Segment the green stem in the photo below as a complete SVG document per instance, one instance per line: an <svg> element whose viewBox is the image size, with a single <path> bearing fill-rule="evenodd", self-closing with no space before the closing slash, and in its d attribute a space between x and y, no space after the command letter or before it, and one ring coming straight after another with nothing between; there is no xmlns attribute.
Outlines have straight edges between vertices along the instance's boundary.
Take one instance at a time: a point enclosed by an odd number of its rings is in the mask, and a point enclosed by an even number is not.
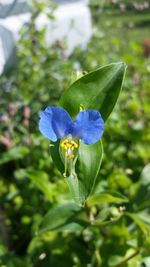
<svg viewBox="0 0 150 267"><path fill-rule="evenodd" d="M12 246L8 230L6 225L5 222L4 214L2 209L0 206L0 228L2 235L4 243L10 251L12 248Z"/></svg>
<svg viewBox="0 0 150 267"><path fill-rule="evenodd" d="M85 202L85 207L86 213L88 217L90 223L93 224L94 218L91 208L87 205L87 202Z"/></svg>
<svg viewBox="0 0 150 267"><path fill-rule="evenodd" d="M139 254L141 252L138 250L136 251L129 256L128 257L118 264L112 267L121 267L125 265L128 261Z"/></svg>

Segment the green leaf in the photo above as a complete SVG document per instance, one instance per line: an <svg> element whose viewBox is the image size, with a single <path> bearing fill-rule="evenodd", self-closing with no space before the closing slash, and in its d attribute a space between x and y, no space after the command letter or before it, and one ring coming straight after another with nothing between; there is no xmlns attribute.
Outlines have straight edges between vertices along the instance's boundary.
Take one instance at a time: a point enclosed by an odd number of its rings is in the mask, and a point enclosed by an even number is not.
<svg viewBox="0 0 150 267"><path fill-rule="evenodd" d="M139 183L139 187L135 198L134 201L135 202L137 206L137 210L141 210L145 208L149 208L150 191L150 164L147 164L143 169L141 175L141 177Z"/></svg>
<svg viewBox="0 0 150 267"><path fill-rule="evenodd" d="M80 143L79 150L79 154L76 166L76 171L80 182L79 184L81 197L86 199L93 190L94 188L95 183L100 167L102 159L103 151L103 149L102 142L100 141L95 144L91 145L86 145L81 142Z"/></svg>
<svg viewBox="0 0 150 267"><path fill-rule="evenodd" d="M132 219L139 227L141 230L145 235L149 235L150 231L148 226L138 215L138 214L127 212L125 212L125 216L126 215Z"/></svg>
<svg viewBox="0 0 150 267"><path fill-rule="evenodd" d="M137 261L137 258L139 254L139 250L136 250L132 248L130 248L125 252L127 253L123 256L117 255L110 256L108 262L108 266L110 267L114 267L129 266L138 266L136 265ZM129 265L128 261L130 260L130 265ZM139 260L138 261L139 263Z"/></svg>
<svg viewBox="0 0 150 267"><path fill-rule="evenodd" d="M145 267L149 267L150 265L150 257L145 257L143 260L144 265Z"/></svg>
<svg viewBox="0 0 150 267"><path fill-rule="evenodd" d="M77 80L65 91L60 100L60 105L67 110L72 117L75 117L79 111L79 108L81 104L85 109L95 109L100 111L102 116L105 121L112 111L119 95L121 89L124 76L126 68L125 64L121 62L122 63L115 63L104 66L89 73Z"/></svg>
<svg viewBox="0 0 150 267"><path fill-rule="evenodd" d="M52 201L53 199L53 189L54 185L49 182L49 178L47 174L43 171L31 169L20 169L15 172L15 176L19 178L26 177L28 177L32 182L46 197L49 201Z"/></svg>
<svg viewBox="0 0 150 267"><path fill-rule="evenodd" d="M72 175L71 175L65 179L66 183L67 181L67 185L68 185L71 192L72 196L76 203L81 204L81 205L84 204L85 198L83 192L84 188L83 190L82 185L77 176L75 177Z"/></svg>
<svg viewBox="0 0 150 267"><path fill-rule="evenodd" d="M124 214L116 207L111 207L107 206L109 207L104 208L101 210L100 211L94 219L93 221L93 225L107 225L111 223L111 224L115 222L120 219L120 217Z"/></svg>
<svg viewBox="0 0 150 267"><path fill-rule="evenodd" d="M85 227L84 223L83 225L75 221L76 222L70 222L63 226L61 226L54 230L56 231L63 232L61 231L65 232L70 233L75 233L83 231L83 230Z"/></svg>
<svg viewBox="0 0 150 267"><path fill-rule="evenodd" d="M106 120L113 108L116 102L121 88L124 75L126 67L123 63L115 63L100 68L90 73L83 76L77 80L65 91L60 100L60 105L66 109L70 114L73 118L79 111L79 107L82 105L86 109L91 108L99 110L101 113L103 118ZM73 198L83 204L83 203L92 191L94 187L95 182L100 166L102 158L103 151L101 142L97 142L96 144L92 145L86 145L80 142L78 159L75 167L78 178L71 176L66 180L69 186L73 196ZM52 157L58 168L62 172L64 172L64 168L63 168L59 153L59 142L51 150Z"/></svg>
<svg viewBox="0 0 150 267"><path fill-rule="evenodd" d="M64 173L64 166L60 156L59 150L59 146L60 140L56 141L58 142L52 143L51 141L52 145L50 148L50 150L51 156L58 169L61 173Z"/></svg>
<svg viewBox="0 0 150 267"><path fill-rule="evenodd" d="M77 175L77 178L72 175L71 175L65 179L69 187L72 194L72 196L77 203L84 204L85 201L88 196L92 191L94 188L95 181L100 168L103 152L102 142L100 141L93 145L86 145L81 142L80 142L78 154L78 159L75 166ZM59 145L57 145L52 147L52 157L58 168L63 174L64 172L64 167L62 164L61 159L59 153Z"/></svg>
<svg viewBox="0 0 150 267"><path fill-rule="evenodd" d="M87 202L88 206L91 206L99 204L108 203L124 203L128 202L128 199L124 196L121 194L117 192L113 192L109 193L110 192L106 193L108 192L104 193L106 192L102 193L98 193L91 196L87 199Z"/></svg>
<svg viewBox="0 0 150 267"><path fill-rule="evenodd" d="M102 143L100 142L95 143L97 144L91 145L86 145L81 142L80 142L78 159L76 165L76 169L77 177L72 176L72 175L67 178L66 179L68 185L72 194L72 196L76 202L81 204L83 206L86 199L90 194L94 188L95 183L100 167L102 158L103 150Z"/></svg>
<svg viewBox="0 0 150 267"><path fill-rule="evenodd" d="M114 255L110 257L108 261L108 266L112 267L117 265L121 263L124 259L124 257L118 255Z"/></svg>
<svg viewBox="0 0 150 267"><path fill-rule="evenodd" d="M10 161L21 159L27 154L29 153L29 149L27 147L23 146L17 146L19 147L15 147L1 154L0 165L4 164Z"/></svg>
<svg viewBox="0 0 150 267"><path fill-rule="evenodd" d="M150 164L147 164L142 171L141 176L141 184L144 185L148 186L150 183Z"/></svg>
<svg viewBox="0 0 150 267"><path fill-rule="evenodd" d="M136 213L139 218L148 225L149 225L150 228L150 217L149 210L143 210L143 211Z"/></svg>
<svg viewBox="0 0 150 267"><path fill-rule="evenodd" d="M45 216L42 221L39 227L39 232L37 233L42 233L48 231L56 230L56 229L61 227L65 227L65 225L76 222L74 220L75 215L77 215L81 209L77 204L73 203L68 203L66 204L57 206L49 210L49 211Z"/></svg>

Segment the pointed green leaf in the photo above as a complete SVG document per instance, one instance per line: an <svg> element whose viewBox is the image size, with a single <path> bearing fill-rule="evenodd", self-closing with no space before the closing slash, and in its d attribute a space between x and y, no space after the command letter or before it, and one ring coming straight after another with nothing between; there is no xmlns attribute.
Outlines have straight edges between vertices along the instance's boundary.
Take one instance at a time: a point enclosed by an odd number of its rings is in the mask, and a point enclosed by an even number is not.
<svg viewBox="0 0 150 267"><path fill-rule="evenodd" d="M94 187L95 183L100 167L102 159L103 151L102 142L100 141L95 144L91 145L86 145L81 142L80 144L79 151L79 155L76 166L76 170L80 184L79 183L80 188L80 192L82 199L84 198L86 199L92 191Z"/></svg>
<svg viewBox="0 0 150 267"><path fill-rule="evenodd" d="M117 192L113 192L109 193L110 192L106 192L102 193L98 193L91 196L87 199L87 203L89 206L98 205L96 204L111 203L121 203L128 202L128 199L124 196L121 194Z"/></svg>
<svg viewBox="0 0 150 267"><path fill-rule="evenodd" d="M82 105L86 109L95 109L100 111L102 116L105 121L112 111L119 95L121 89L124 76L126 68L125 64L121 62L122 63L115 63L104 66L83 76L77 80L65 91L60 100L60 105L67 110L72 117L74 117L78 114L80 105Z"/></svg>
<svg viewBox="0 0 150 267"><path fill-rule="evenodd" d="M50 150L51 156L58 169L61 173L64 173L64 166L59 153L59 146L60 140L56 141L58 142L52 143L51 141L52 145L50 148Z"/></svg>
<svg viewBox="0 0 150 267"><path fill-rule="evenodd" d="M126 215L132 219L139 227L141 230L145 235L149 235L150 231L149 227L148 226L138 215L138 214L127 212L125 212L125 216Z"/></svg>
<svg viewBox="0 0 150 267"><path fill-rule="evenodd" d="M49 210L49 211L45 216L42 221L39 227L39 232L37 233L42 233L48 231L56 230L58 228L63 227L71 222L72 222L73 224L75 215L77 215L81 209L77 204L73 203L68 203L66 204L57 206Z"/></svg>

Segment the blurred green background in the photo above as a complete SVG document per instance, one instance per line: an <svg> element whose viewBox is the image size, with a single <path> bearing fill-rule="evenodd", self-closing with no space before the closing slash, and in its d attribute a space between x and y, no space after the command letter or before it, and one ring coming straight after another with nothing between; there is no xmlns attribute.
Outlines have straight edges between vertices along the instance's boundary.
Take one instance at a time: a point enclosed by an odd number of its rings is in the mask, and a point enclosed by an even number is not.
<svg viewBox="0 0 150 267"><path fill-rule="evenodd" d="M150 167L149 161L150 157L150 104L150 1L97 1L91 0L89 7L92 15L93 35L85 50L77 47L68 58L65 53L66 44L64 39L48 47L45 43L45 29L37 30L35 26L36 17L44 10L46 5L51 5L52 10L56 8L55 3L48 1L38 1L34 0L32 8L32 19L30 23L22 28L20 40L17 46L17 57L16 64L4 75L0 76L0 214L0 267L54 267L100 267L119 267L123 266L132 267L150 267ZM105 133L103 137L104 149L104 156L95 191L102 192L107 189L117 191L128 198L129 202L122 207L122 205L105 203L94 207L92 212L95 217L100 218L100 222L95 226L82 224L79 228L73 227L67 230L57 229L38 235L37 230L39 224L45 213L56 205L66 203L71 200L70 194L62 176L57 169L51 159L49 141L42 136L38 129L39 113L48 105L57 105L60 96L64 89L68 87L71 82L72 71L77 68L84 71L90 71L105 64L120 61L124 61L128 66L123 88L116 106L105 126ZM53 20L53 10L48 19ZM141 6L146 4L149 5L148 9Z"/></svg>

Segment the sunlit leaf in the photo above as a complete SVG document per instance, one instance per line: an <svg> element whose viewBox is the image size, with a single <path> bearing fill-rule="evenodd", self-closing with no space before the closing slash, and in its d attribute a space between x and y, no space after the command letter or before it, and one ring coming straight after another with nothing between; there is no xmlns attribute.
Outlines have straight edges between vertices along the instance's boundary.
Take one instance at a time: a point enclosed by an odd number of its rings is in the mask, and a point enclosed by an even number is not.
<svg viewBox="0 0 150 267"><path fill-rule="evenodd" d="M128 202L128 199L124 196L121 194L117 192L110 192L106 193L108 192L104 193L106 192L102 193L98 193L91 196L87 199L87 203L89 206L98 205L96 204L111 203L124 203Z"/></svg>
<svg viewBox="0 0 150 267"><path fill-rule="evenodd" d="M95 109L100 111L102 116L105 121L112 111L119 95L121 89L125 71L126 67L124 63L120 63L116 63L104 66L87 74L83 76L77 80L65 91L60 100L60 105L66 109L72 117L75 117L79 111L79 108L81 104L85 109Z"/></svg>
<svg viewBox="0 0 150 267"><path fill-rule="evenodd" d="M142 232L146 235L148 235L150 233L150 229L149 229L147 224L138 216L138 214L127 212L125 212L126 215L132 219L135 223L136 224L138 225Z"/></svg>

